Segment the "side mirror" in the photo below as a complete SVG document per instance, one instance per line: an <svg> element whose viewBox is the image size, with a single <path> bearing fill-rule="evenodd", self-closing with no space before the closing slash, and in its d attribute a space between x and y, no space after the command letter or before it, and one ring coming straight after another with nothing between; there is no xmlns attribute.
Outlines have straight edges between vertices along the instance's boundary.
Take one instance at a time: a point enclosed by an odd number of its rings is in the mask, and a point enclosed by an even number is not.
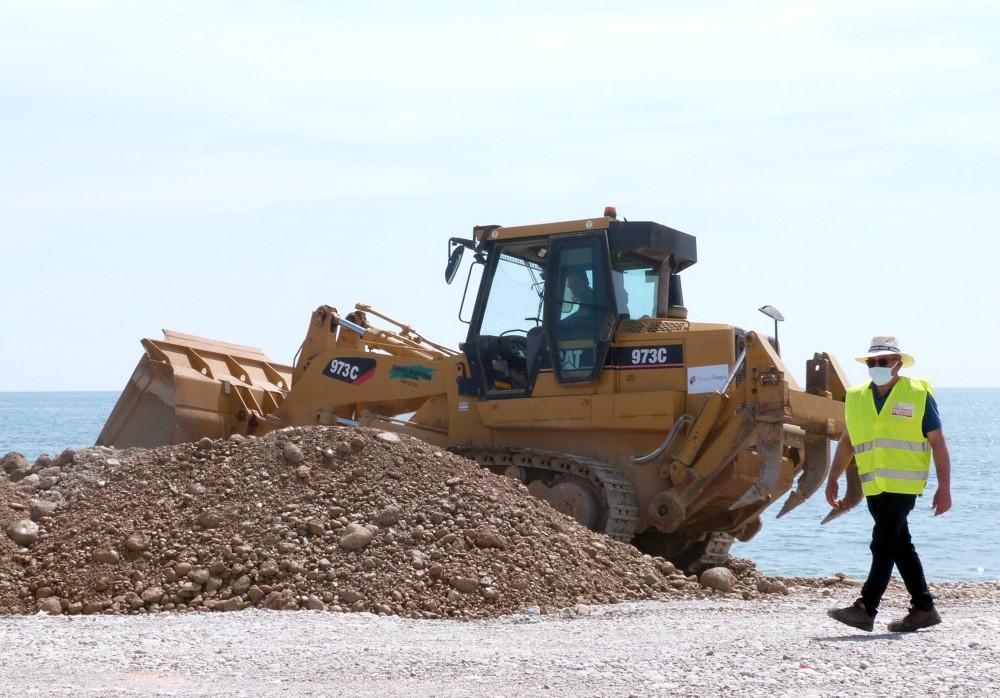
<svg viewBox="0 0 1000 698"><path fill-rule="evenodd" d="M465 247L462 245L458 245L450 253L445 272L445 277L446 283L450 285L453 281L457 273L464 253Z"/></svg>

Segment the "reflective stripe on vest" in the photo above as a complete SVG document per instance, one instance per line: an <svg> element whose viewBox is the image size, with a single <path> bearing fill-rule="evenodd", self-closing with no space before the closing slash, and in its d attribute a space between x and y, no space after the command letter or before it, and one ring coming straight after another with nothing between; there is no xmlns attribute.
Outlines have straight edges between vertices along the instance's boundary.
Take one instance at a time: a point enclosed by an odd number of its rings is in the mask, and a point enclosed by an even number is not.
<svg viewBox="0 0 1000 698"><path fill-rule="evenodd" d="M877 469L877 470L865 473L859 477L862 483L877 481L876 477L887 479L922 480L926 480L927 471L912 471L889 469Z"/></svg>
<svg viewBox="0 0 1000 698"><path fill-rule="evenodd" d="M925 486L931 458L930 445L922 432L923 417L926 410L927 394L934 394L929 384L923 381L901 376L888 395L881 411L877 411L870 384L850 388L846 394L845 417L862 485L862 491L867 496L888 492L910 494L921 494Z"/></svg>
<svg viewBox="0 0 1000 698"><path fill-rule="evenodd" d="M894 439L886 439L877 439L854 446L854 453L858 454L878 448L887 448L919 452L930 451L930 446L928 442L918 443Z"/></svg>

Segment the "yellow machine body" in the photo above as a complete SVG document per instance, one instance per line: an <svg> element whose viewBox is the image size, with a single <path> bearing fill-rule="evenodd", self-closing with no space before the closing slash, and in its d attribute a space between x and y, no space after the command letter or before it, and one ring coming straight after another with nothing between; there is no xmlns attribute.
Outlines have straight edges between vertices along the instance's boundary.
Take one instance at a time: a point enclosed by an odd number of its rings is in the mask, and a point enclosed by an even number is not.
<svg viewBox="0 0 1000 698"><path fill-rule="evenodd" d="M258 350L166 331L164 340L143 340L145 352L98 441L114 446L150 446L240 434L262 434L287 426L360 424L408 434L474 459L494 471L523 481L530 491L588 526L685 564L708 563L725 554L732 539L749 540L761 527L761 513L796 484L781 513L791 510L819 488L829 468L829 442L843 432L845 379L834 358L820 353L807 363L807 387L798 386L767 337L723 324L689 322L680 297L679 272L695 262L694 237L654 223L628 223L605 217L532 226L475 228L472 239L452 239L449 281L460 263L462 249L472 249L483 271L467 340L458 350L430 342L410 327L361 304L345 317L327 305L315 310L293 368L272 363ZM522 287L503 287L523 271ZM571 293L573 276L589 289Z"/></svg>

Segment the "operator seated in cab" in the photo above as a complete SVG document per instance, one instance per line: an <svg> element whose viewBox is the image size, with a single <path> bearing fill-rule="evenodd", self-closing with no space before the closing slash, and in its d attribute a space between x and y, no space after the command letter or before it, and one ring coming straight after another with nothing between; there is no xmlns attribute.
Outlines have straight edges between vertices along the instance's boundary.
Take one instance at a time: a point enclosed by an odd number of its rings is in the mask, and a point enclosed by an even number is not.
<svg viewBox="0 0 1000 698"><path fill-rule="evenodd" d="M560 363L564 372L590 372L593 368L597 341L601 326L606 319L608 310L605 303L599 303L597 292L591 286L590 278L584 268L568 269L564 277L565 281L561 317L556 330L555 341Z"/></svg>
<svg viewBox="0 0 1000 698"><path fill-rule="evenodd" d="M594 317L595 313L595 293L591 286L586 272L581 269L567 271L566 284L571 301L566 304L576 304L576 309L562 319L566 322L584 320Z"/></svg>

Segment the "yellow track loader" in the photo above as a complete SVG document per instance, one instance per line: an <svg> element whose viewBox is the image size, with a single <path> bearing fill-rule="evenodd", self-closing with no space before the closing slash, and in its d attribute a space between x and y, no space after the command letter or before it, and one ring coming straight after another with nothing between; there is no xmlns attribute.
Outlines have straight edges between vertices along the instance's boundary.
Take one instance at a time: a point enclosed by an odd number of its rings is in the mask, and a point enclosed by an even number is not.
<svg viewBox="0 0 1000 698"><path fill-rule="evenodd" d="M591 528L684 565L709 564L724 557L733 539L748 540L760 530L762 512L795 484L780 513L791 510L820 488L829 467L829 440L838 438L844 427L844 376L835 360L823 352L808 361L804 391L789 374L770 338L729 325L691 322L683 303L680 273L697 261L695 237L657 223L622 221L609 208L602 217L520 227L476 226L470 238L450 238L446 281L454 280L467 250L471 256L461 313L468 315L469 335L457 349L430 342L411 327L361 304L345 316L329 305L315 309L294 366L274 364L260 350L166 331L163 340L143 339L145 352L97 442L120 447L152 446L240 434L260 435L286 426L363 425L407 434L468 457L495 472L520 480L531 492ZM481 272L476 290L473 269Z"/></svg>

